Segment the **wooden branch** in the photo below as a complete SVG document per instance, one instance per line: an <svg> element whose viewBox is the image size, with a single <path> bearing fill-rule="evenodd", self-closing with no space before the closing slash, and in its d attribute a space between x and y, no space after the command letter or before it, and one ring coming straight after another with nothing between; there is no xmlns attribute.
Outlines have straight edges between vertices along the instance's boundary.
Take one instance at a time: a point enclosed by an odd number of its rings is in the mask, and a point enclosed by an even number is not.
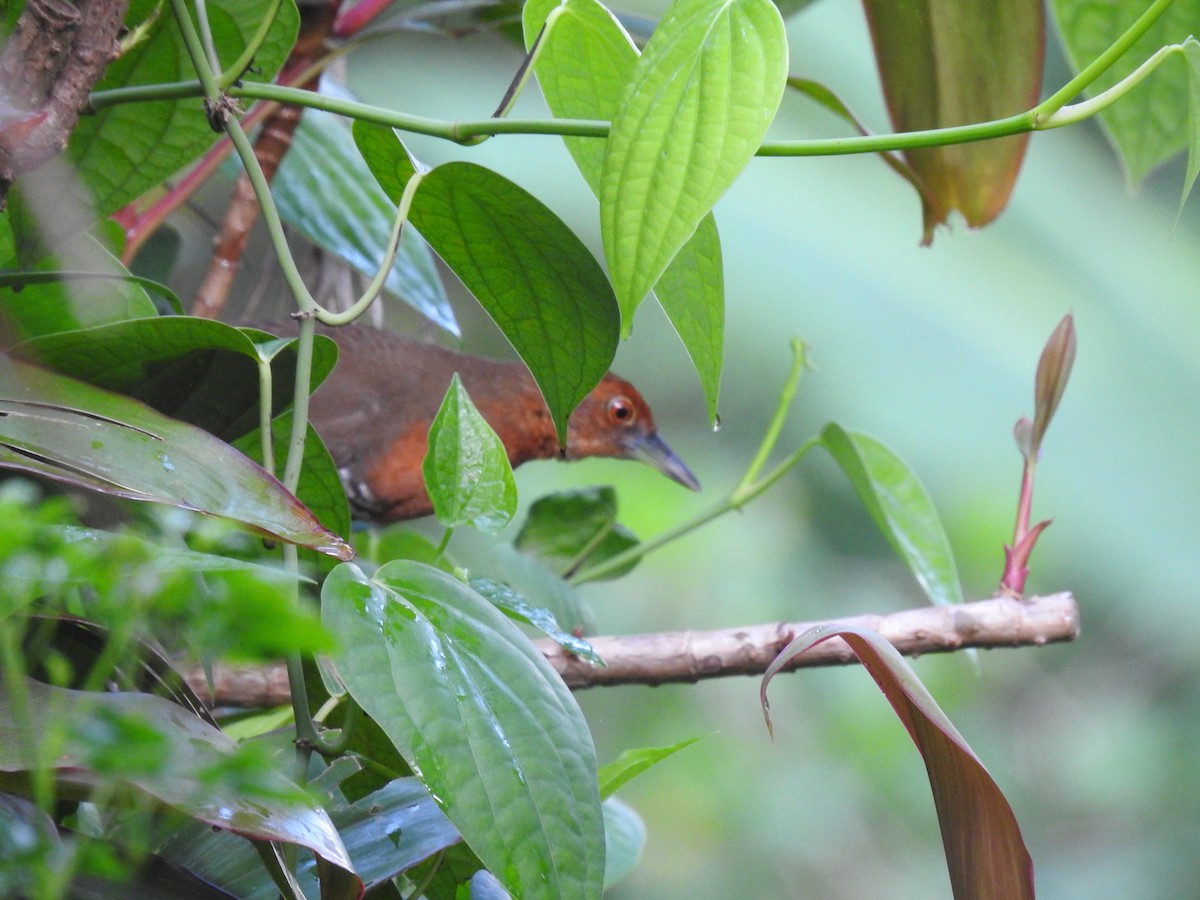
<svg viewBox="0 0 1200 900"><path fill-rule="evenodd" d="M956 651L970 647L991 648L1039 645L1076 639L1080 632L1078 609L1072 594L1066 592L1023 600L1001 597L953 606L926 607L882 615L861 615L817 622L784 623L702 632L692 631L590 638L592 646L608 664L606 668L594 668L546 639L534 642L571 689L623 684L657 685L736 675L758 675L791 640L815 625L837 622L868 627L878 631L906 655ZM217 665L214 672L215 691L210 693L202 669L187 673L188 684L212 706L255 707L290 703L286 674L282 666L236 668ZM827 640L794 659L788 669L854 663L857 659L840 638Z"/></svg>
<svg viewBox="0 0 1200 900"><path fill-rule="evenodd" d="M32 170L63 150L93 87L120 50L117 38L128 4L127 0L80 0L74 5L63 0L29 0L0 56L0 112L10 124L0 129L0 209L13 180L21 173Z"/></svg>

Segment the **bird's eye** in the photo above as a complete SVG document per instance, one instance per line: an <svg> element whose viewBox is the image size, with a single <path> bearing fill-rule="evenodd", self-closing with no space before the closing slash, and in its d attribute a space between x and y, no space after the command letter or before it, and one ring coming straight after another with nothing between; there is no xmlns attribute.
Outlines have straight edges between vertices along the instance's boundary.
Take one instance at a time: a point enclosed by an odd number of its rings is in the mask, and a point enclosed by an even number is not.
<svg viewBox="0 0 1200 900"><path fill-rule="evenodd" d="M627 425L632 424L636 417L636 411L632 402L624 396L617 396L610 400L607 407L609 421L615 425Z"/></svg>

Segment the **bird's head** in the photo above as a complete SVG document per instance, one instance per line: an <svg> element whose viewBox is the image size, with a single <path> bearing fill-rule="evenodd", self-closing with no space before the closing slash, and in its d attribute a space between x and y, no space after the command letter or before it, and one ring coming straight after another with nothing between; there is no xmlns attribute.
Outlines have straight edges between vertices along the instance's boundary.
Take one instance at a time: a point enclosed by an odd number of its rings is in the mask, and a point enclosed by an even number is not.
<svg viewBox="0 0 1200 900"><path fill-rule="evenodd" d="M692 490L700 490L699 482L690 470L658 435L650 408L642 396L633 385L614 375L608 373L600 383L577 407L569 419L566 458L575 459L596 456L639 460L652 466L676 482Z"/></svg>

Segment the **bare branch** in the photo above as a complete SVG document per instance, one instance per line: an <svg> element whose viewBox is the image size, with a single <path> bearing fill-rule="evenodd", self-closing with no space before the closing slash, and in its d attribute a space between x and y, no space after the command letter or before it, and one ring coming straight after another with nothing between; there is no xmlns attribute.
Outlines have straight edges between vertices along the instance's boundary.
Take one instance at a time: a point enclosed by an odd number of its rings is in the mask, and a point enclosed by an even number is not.
<svg viewBox="0 0 1200 900"><path fill-rule="evenodd" d="M590 643L608 664L606 668L595 668L546 640L535 643L571 689L623 684L655 685L737 675L760 675L773 658L795 637L814 626L834 622L868 627L878 631L906 655L956 651L970 647L991 648L1039 645L1076 639L1080 632L1078 609L1072 594L1066 592L1023 600L1003 597L952 606L925 607L883 615L860 615L822 622L781 623L703 632L692 631L591 638ZM213 706L269 706L290 703L286 675L282 665L269 667L215 667L213 697L202 669L189 672L186 680L201 697L210 699ZM857 660L841 639L831 639L798 656L788 670L804 667L849 664Z"/></svg>
<svg viewBox="0 0 1200 900"><path fill-rule="evenodd" d="M0 128L0 209L13 180L22 173L36 168L63 150L93 87L119 50L117 39L128 4L127 0L80 0L74 5L61 0L29 0L0 56L0 111L6 124Z"/></svg>

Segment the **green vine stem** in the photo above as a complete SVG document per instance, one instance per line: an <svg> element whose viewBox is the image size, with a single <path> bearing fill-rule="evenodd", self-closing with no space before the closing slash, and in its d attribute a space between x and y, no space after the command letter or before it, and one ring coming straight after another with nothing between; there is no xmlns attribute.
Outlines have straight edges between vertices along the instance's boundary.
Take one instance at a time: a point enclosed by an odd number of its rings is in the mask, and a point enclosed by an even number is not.
<svg viewBox="0 0 1200 900"><path fill-rule="evenodd" d="M726 498L689 520L647 541L638 544L596 565L568 577L569 583L576 585L600 579L619 571L654 551L705 525L709 522L731 511L740 509L767 490L810 451L821 443L819 436L810 437L765 476L759 477L777 443L806 364L803 342L795 338L792 343L793 363L760 446L743 477Z"/></svg>
<svg viewBox="0 0 1200 900"><path fill-rule="evenodd" d="M1065 126L1094 115L1121 98L1167 58L1183 48L1181 44L1165 46L1116 86L1093 98L1068 107L1065 102L1089 86L1140 38L1163 13L1172 0L1156 0L1140 18L1100 56L1049 98L1026 112L987 122L939 129L827 139L775 141L762 143L758 156L824 156L894 151L978 141ZM297 104L462 144L478 143L479 139L505 133L606 138L611 123L602 120L489 118L480 120L446 120L410 115L367 104L272 84L249 83L228 88L230 97ZM89 101L92 111L127 102L209 95L203 77L200 83L178 83L96 92Z"/></svg>

